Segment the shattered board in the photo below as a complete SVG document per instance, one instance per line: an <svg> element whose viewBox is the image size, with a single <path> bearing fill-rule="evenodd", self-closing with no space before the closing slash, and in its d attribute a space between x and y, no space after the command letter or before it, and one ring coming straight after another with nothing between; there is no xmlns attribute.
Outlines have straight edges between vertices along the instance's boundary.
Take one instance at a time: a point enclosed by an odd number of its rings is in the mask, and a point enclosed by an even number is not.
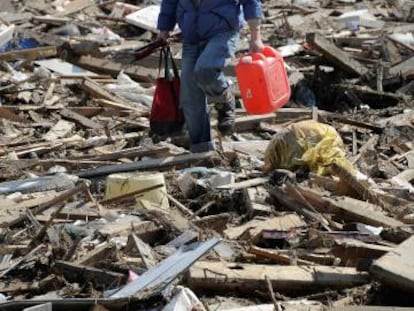
<svg viewBox="0 0 414 311"><path fill-rule="evenodd" d="M94 73L77 66L64 61L60 59L54 58L56 59L40 60L35 62L35 64L45 68L62 75L79 76L96 76L98 75Z"/></svg>

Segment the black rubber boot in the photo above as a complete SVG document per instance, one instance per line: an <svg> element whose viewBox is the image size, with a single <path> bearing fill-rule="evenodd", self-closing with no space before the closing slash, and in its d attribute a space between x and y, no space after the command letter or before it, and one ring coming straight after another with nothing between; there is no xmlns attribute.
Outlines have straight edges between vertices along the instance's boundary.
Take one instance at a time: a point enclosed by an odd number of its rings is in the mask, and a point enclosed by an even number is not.
<svg viewBox="0 0 414 311"><path fill-rule="evenodd" d="M232 134L234 130L235 118L234 116L235 112L235 98L230 90L226 90L224 96L226 101L221 103L216 103L215 106L218 116L218 129L222 135L228 135Z"/></svg>

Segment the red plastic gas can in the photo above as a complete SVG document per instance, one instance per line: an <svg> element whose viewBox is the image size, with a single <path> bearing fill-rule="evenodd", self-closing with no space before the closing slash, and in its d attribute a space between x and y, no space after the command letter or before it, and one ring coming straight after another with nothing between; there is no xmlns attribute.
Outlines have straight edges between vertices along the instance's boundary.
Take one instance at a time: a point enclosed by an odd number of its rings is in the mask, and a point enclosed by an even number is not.
<svg viewBox="0 0 414 311"><path fill-rule="evenodd" d="M252 53L241 57L238 62L235 68L238 82L244 106L248 114L264 114L274 112L288 102L291 94L290 86L283 59L280 54L271 47L267 46L259 53Z"/></svg>

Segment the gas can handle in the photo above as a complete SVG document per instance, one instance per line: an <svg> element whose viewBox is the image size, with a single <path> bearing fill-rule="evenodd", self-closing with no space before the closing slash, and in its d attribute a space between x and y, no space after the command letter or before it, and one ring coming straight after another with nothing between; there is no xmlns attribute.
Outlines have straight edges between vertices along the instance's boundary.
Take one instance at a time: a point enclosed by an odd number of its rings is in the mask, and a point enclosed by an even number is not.
<svg viewBox="0 0 414 311"><path fill-rule="evenodd" d="M254 60L265 60L266 58L266 56L261 53L249 53L249 57L250 55L253 59Z"/></svg>
<svg viewBox="0 0 414 311"><path fill-rule="evenodd" d="M274 49L270 46L265 46L262 51L261 53L267 57L280 57L280 54Z"/></svg>

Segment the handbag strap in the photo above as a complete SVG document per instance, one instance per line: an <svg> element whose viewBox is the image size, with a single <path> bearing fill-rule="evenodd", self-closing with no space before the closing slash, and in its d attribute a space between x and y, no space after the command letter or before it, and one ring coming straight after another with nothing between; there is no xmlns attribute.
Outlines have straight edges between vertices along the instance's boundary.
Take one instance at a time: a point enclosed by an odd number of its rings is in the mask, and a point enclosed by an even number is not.
<svg viewBox="0 0 414 311"><path fill-rule="evenodd" d="M179 73L178 68L172 54L170 47L166 46L168 47L162 47L160 51L159 63L158 65L159 71L158 75L160 76L161 69L164 69L164 75L165 79L170 80L170 69L172 67L173 73L175 78L179 78ZM170 67L169 63L172 63Z"/></svg>

